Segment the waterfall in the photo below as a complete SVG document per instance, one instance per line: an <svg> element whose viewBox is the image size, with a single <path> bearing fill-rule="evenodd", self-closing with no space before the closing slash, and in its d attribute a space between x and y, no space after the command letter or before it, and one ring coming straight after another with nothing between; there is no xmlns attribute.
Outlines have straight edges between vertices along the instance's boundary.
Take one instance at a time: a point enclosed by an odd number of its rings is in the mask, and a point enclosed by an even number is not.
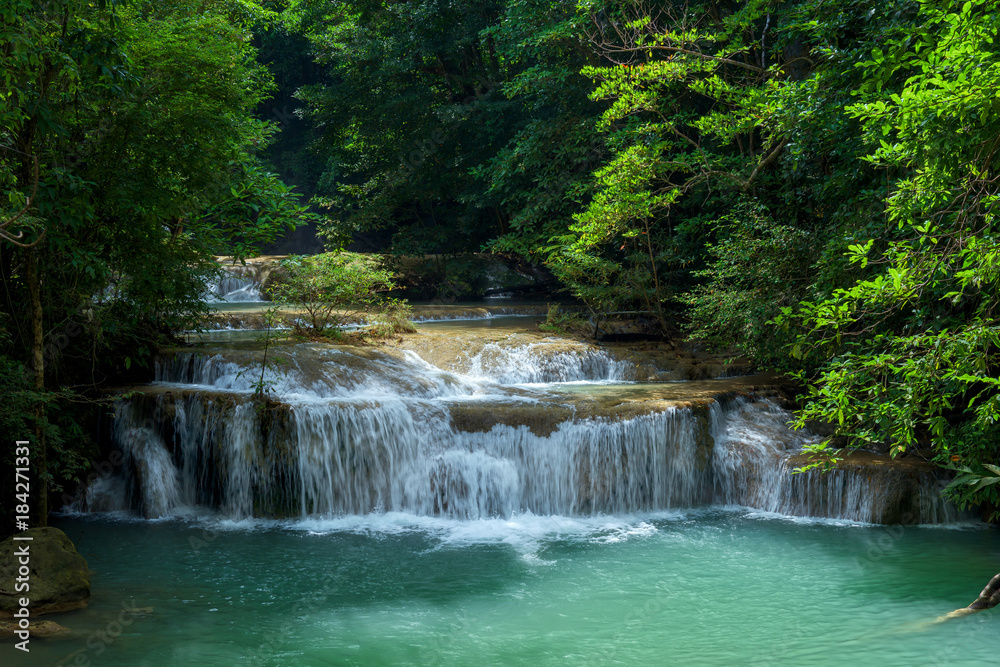
<svg viewBox="0 0 1000 667"><path fill-rule="evenodd" d="M265 370L264 379L272 385L275 394L291 400L306 400L369 396L417 398L439 398L449 396L475 396L497 391L494 385L444 371L428 364L411 352L406 352L399 356L374 351L342 350L316 345L301 344L293 349L277 348L270 353L275 365ZM249 392L260 377L259 358L254 352L221 354L217 353L180 352L161 356L154 363L155 383L191 388L242 393Z"/></svg>
<svg viewBox="0 0 1000 667"><path fill-rule="evenodd" d="M138 419L133 405L127 403L119 407L115 422L115 437L124 455L123 466L131 471L132 480L135 484L135 491L124 485L107 484L104 490L108 505L116 508L133 504L146 516L151 518L167 516L180 504L180 487L178 473L171 455L158 431L143 423ZM124 493L126 497L114 498L110 495L117 490Z"/></svg>
<svg viewBox="0 0 1000 667"><path fill-rule="evenodd" d="M205 300L211 303L238 302L257 302L262 301L260 285L255 278L242 276L231 273L215 281L209 282L206 286Z"/></svg>
<svg viewBox="0 0 1000 667"><path fill-rule="evenodd" d="M210 303L255 302L266 300L262 293L269 276L275 270L278 264L275 258L260 258L256 260L251 260L243 264L224 263L221 267L222 273L218 278L207 283L204 299Z"/></svg>
<svg viewBox="0 0 1000 667"><path fill-rule="evenodd" d="M142 509L147 516L161 516L186 505L213 506L234 519L257 515L363 514L375 511L396 511L463 518L506 516L518 511L548 514L624 513L698 504L708 501L711 479L707 463L711 445L706 431L689 409L671 409L621 421L587 419L564 422L548 435L537 435L526 426L497 425L485 433L454 430L447 407L430 401L366 400L302 402L279 414L259 412L252 401L238 403L204 393L168 394L134 398L118 412L119 444L132 460L146 454L150 463L137 480L144 489ZM148 423L160 423L161 438L152 433ZM174 443L170 453L164 440Z"/></svg>
<svg viewBox="0 0 1000 667"><path fill-rule="evenodd" d="M592 381L619 381L635 379L634 364L616 359L603 350L596 350L588 346L574 346L566 341L550 341L517 346L502 346L495 343L488 343L468 360L466 372L469 376L488 379L504 384L517 384Z"/></svg>
<svg viewBox="0 0 1000 667"><path fill-rule="evenodd" d="M808 435L790 431L786 425L790 415L773 403L751 402L741 399L733 402L730 414L723 424L718 425L714 455L718 498L726 504L742 505L781 514L838 518L866 522L889 523L947 523L959 519L955 506L943 500L940 493L946 482L930 466L900 463L892 466L885 465L886 460L864 452L854 453L837 468L827 472L813 471L794 474L794 470L806 462L794 453L808 441Z"/></svg>
<svg viewBox="0 0 1000 667"><path fill-rule="evenodd" d="M82 503L90 512L132 508L149 517L169 516L193 508L209 508L231 518L324 516L392 511L465 520L509 516L519 511L545 515L623 514L711 504L738 505L785 514L834 517L872 522L941 522L955 519L954 509L938 497L942 481L927 465L887 465L877 457L858 454L832 473L790 474L801 462L797 454L814 436L788 428L790 413L768 396L736 392L724 381L700 386L700 398L683 399L686 384L650 385L660 393L642 394L642 385L625 385L631 394L614 387L553 393L554 385L511 387L528 383L603 379L627 372L600 352L588 357L560 347L541 351L538 345L477 354L470 376L446 372L428 364L414 354L300 344L272 351L284 369L270 374L276 396L267 402L252 397L252 381L243 371L260 361L256 351L179 352L157 359L155 385L122 402L117 411L113 436L126 461L117 474L89 488Z"/></svg>

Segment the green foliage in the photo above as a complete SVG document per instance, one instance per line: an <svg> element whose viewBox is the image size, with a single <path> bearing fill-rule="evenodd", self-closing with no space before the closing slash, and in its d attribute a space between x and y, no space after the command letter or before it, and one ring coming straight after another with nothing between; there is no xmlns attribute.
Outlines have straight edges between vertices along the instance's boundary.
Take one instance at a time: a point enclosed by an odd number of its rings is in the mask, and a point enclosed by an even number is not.
<svg viewBox="0 0 1000 667"><path fill-rule="evenodd" d="M784 310L794 307L805 294L812 281L812 271L801 259L810 255L811 235L793 226L777 224L759 202L751 200L736 206L733 212L722 217L717 224L718 242L706 246L709 257L707 267L691 274L705 280L682 297L690 307L690 336L723 350L736 348L759 364L785 365L787 337L778 336L769 322Z"/></svg>
<svg viewBox="0 0 1000 667"><path fill-rule="evenodd" d="M832 421L848 444L902 452L926 446L960 474L948 491L963 503L997 503L999 368L1000 233L996 223L1000 15L987 0L824 0L708 2L408 2L291 0L274 13L252 0L102 2L13 0L0 9L0 185L0 275L9 298L0 309L16 332L29 320L29 287L41 290L45 332L72 331L47 360L47 391L33 393L17 383L15 360L27 359L31 341L23 335L0 339L0 382L17 406L67 398L56 386L95 386L108 378L139 377L164 336L197 320L213 253L245 258L298 224L311 221L337 249L355 240L427 259L425 275L406 285L440 298L479 294L484 288L480 249L541 261L595 313L625 310L654 313L664 330L679 329L718 348L738 348L758 365L793 370L807 388L800 418ZM375 309L393 283L391 271L365 256L337 253L288 261L278 299L302 306L313 330L332 336L353 312ZM293 156L272 154L330 215L315 217L262 159L277 129L258 117L276 89L283 104L298 99ZM374 328L382 336L411 327L406 304L390 301ZM51 441L65 470L72 470L71 422L53 420ZM10 432L36 425L0 410ZM565 331L574 323L555 311L546 326ZM820 445L815 452L826 467L838 454ZM27 279L36 261L44 280ZM22 245L38 240L31 261Z"/></svg>
<svg viewBox="0 0 1000 667"><path fill-rule="evenodd" d="M412 320L412 309L406 301L395 299L386 299L380 306L379 310L375 315L369 331L372 335L378 338L388 338L403 333L415 333L417 329Z"/></svg>
<svg viewBox="0 0 1000 667"><path fill-rule="evenodd" d="M318 202L330 209L330 222L322 227L327 239L358 233L372 239L378 229L391 231L393 249L408 254L453 254L478 250L482 244L502 252L541 257L537 247L564 226L585 195L590 168L599 160L601 140L591 121L598 107L587 99L587 80L577 73L594 56L581 40L580 16L572 4L538 0L517 3L427 2L384 4L361 0L333 5L299 0L285 12L286 22L309 37L318 63L327 69L321 81L301 89L306 119L323 131L313 148L325 158L326 171L317 184Z"/></svg>
<svg viewBox="0 0 1000 667"><path fill-rule="evenodd" d="M833 470L841 459L840 455L844 451L840 449L833 450L829 441L819 442L821 443L807 444L802 449L802 454L806 455L808 462L800 467L793 470L793 474L799 474L814 470L819 470L825 472Z"/></svg>
<svg viewBox="0 0 1000 667"><path fill-rule="evenodd" d="M549 260L555 272L572 286L576 294L598 309L634 304L657 315L666 329L665 304L677 296L675 278L691 258L694 238L670 217L684 197L699 193L705 184L736 193L753 188L762 170L779 155L787 140L772 108L782 86L745 40L746 26L764 12L765 3L752 2L726 17L697 2L663 12L659 23L642 3L630 2L606 7L592 15L592 40L612 65L586 67L582 72L598 82L592 98L611 102L597 125L609 132L614 154L607 165L595 171L596 193L565 235L558 237Z"/></svg>
<svg viewBox="0 0 1000 667"><path fill-rule="evenodd" d="M303 310L306 320L305 325L298 319L293 320L294 327L319 335L325 334L328 328L337 329L346 324L359 312L369 312L382 302L381 292L391 290L394 286L391 273L380 267L378 257L346 252L337 252L305 257L299 256L283 261L284 277L273 289L273 300Z"/></svg>
<svg viewBox="0 0 1000 667"><path fill-rule="evenodd" d="M26 467L16 461L14 441L28 441L30 450L29 461L34 469L41 454L38 437L40 431L45 437L47 464L44 479L53 493L72 488L80 479L95 448L92 434L84 431L80 424L83 420L80 407L73 402L74 396L68 391L38 391L34 389L29 369L6 353L0 353L0 395L4 396L0 404L0 428L6 435L10 444L0 450L0 468L6 473L0 481L0 491L13 499L15 492L14 467ZM13 333L9 319L0 312L0 350L10 350ZM0 534L9 534L14 525L14 506L10 503L4 503L0 516L6 523ZM31 470L32 488L37 490L41 485L33 481L38 479L36 470ZM38 516L32 516L32 524L38 523ZM44 407L44 412L38 412L39 405Z"/></svg>
<svg viewBox="0 0 1000 667"><path fill-rule="evenodd" d="M999 192L994 177L1000 117L994 94L1000 82L1000 60L996 48L1000 19L987 2L966 2L961 8L930 1L920 3L920 14L909 35L887 41L858 66L869 74L848 112L862 121L865 134L878 138L878 146L866 160L899 173L888 201L890 241L878 249L880 239L872 238L851 245L844 259L868 275L819 299L787 310L777 321L798 335L791 354L819 372L802 371L799 376L808 382L808 403L800 418L830 419L855 445L885 443L897 454L926 440L934 447L940 462L961 461L965 475L948 489L964 502L995 501L996 491L989 472L1000 458L995 432L1000 406L1000 339L996 316L1000 283L996 205ZM884 90L889 81L904 78L900 92L886 97Z"/></svg>
<svg viewBox="0 0 1000 667"><path fill-rule="evenodd" d="M167 331L192 327L205 308L201 300L205 278L215 270L212 254L249 256L284 232L310 218L291 191L261 166L254 153L269 141L274 131L253 117L253 111L273 88L269 73L255 61L249 26L273 16L252 2L90 4L72 1L26 7L16 23L4 23L2 28L25 57L3 61L0 73L19 84L9 97L0 137L0 176L9 186L9 208L0 208L0 221L27 204L36 172L40 186L21 222L30 221L46 234L36 250L45 277L43 298L49 322L73 321L86 331L62 357L75 353L92 357L90 385L108 375L143 366ZM23 256L9 250L3 278L8 291L24 294ZM8 310L18 321L26 321L26 313L15 305Z"/></svg>
<svg viewBox="0 0 1000 667"><path fill-rule="evenodd" d="M634 310L654 313L665 331L685 326L689 335L721 348L737 348L759 365L794 370L808 387L802 419L832 419L851 444L902 451L916 445L935 447L942 464L959 455L974 475L986 476L998 453L989 440L996 404L996 305L1000 259L994 221L997 120L997 14L985 0L956 4L933 0L742 0L738 2L549 2L346 4L329 5L299 0L284 15L310 42L324 75L301 92L310 119L323 135L313 148L327 166L318 188L333 217L326 230L339 238L359 230L390 229L398 246L416 253L454 254L482 247L545 262L568 289L596 312ZM996 485L963 485L985 495Z"/></svg>
<svg viewBox="0 0 1000 667"><path fill-rule="evenodd" d="M10 391L32 402L34 414L49 417L31 425L47 444L50 483L72 478L84 458L94 453L87 435L96 431L87 414L100 404L97 387L104 383L145 380L154 351L178 329L190 328L203 312L204 279L215 271L213 254L249 255L308 218L292 193L263 167L256 153L272 139L273 129L254 118L255 109L274 90L269 72L256 62L250 27L274 17L253 0L90 2L75 0L42 3L17 0L0 7L0 78L0 182L6 194L0 204L0 276L6 296L0 311L18 334L0 342L0 359L26 363L37 346L32 334L38 329L44 348L43 390L30 394ZM42 307L41 327L35 328L32 308L36 292Z"/></svg>
<svg viewBox="0 0 1000 667"><path fill-rule="evenodd" d="M997 465L988 464L981 464L985 472L977 472L966 466L954 467L958 474L954 480L946 487L945 494L951 497L962 510L985 504L989 507L995 508L1000 506L1000 489L996 486L1000 479L1000 469ZM990 519L996 521L1000 516L1000 511L994 509L990 515Z"/></svg>
<svg viewBox="0 0 1000 667"><path fill-rule="evenodd" d="M545 321L539 323L538 328L543 331L555 333L564 335L572 333L593 333L593 327L579 312L567 312L562 309L559 304L549 304Z"/></svg>
<svg viewBox="0 0 1000 667"><path fill-rule="evenodd" d="M332 4L294 1L285 13L286 20L310 39L317 62L328 68L329 85L304 86L298 95L306 102L306 117L326 130L316 147L324 152L326 171L317 184L318 202L332 211L323 231L328 239L339 239L354 232L388 228L401 235L398 245L415 254L455 250L456 241L478 234L486 219L475 212L442 207L440 202L456 202L469 182L461 162L469 162L461 146L488 146L490 137L506 125L501 108L490 103L489 94L503 65L490 57L488 46L478 35L496 13L497 4L424 2L385 4L365 0Z"/></svg>

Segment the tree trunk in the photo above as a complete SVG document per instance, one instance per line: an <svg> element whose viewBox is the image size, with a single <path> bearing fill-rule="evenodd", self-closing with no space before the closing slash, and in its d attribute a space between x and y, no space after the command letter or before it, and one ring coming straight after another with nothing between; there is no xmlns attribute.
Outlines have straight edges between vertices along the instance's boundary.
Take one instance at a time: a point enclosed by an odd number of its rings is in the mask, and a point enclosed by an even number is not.
<svg viewBox="0 0 1000 667"><path fill-rule="evenodd" d="M40 279L39 278L37 253L36 249L29 249L27 253L26 276L31 308L32 336L31 361L34 372L34 390L40 394L45 390L44 360L44 337ZM36 469L36 497L38 505L38 527L47 526L48 507L47 496L47 468L45 434L45 405L40 399L35 408L35 438L32 444L34 462Z"/></svg>
<svg viewBox="0 0 1000 667"><path fill-rule="evenodd" d="M974 602L969 605L968 609L976 611L993 608L1000 605L1000 573L993 577Z"/></svg>

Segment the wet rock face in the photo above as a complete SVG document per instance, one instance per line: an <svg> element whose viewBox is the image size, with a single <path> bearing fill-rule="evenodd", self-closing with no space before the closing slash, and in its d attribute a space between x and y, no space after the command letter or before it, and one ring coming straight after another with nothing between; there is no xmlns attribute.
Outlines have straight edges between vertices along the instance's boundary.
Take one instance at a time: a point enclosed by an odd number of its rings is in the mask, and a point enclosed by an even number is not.
<svg viewBox="0 0 1000 667"><path fill-rule="evenodd" d="M758 449L743 443L732 443L730 450L733 464L727 479L730 502L790 515L837 518L871 523L908 525L951 522L960 518L956 508L942 498L941 492L947 480L946 473L929 464L915 459L894 459L862 451L851 452L830 471L815 469L800 473L793 472L811 462L808 457L795 453L795 447L787 451Z"/></svg>
<svg viewBox="0 0 1000 667"><path fill-rule="evenodd" d="M19 533L17 537L31 537L31 540L14 540L12 536L0 544L0 617L12 618L19 608L22 597L30 600L29 609L32 616L68 611L85 607L88 603L90 595L89 569L85 560L77 551L71 540L60 530L51 527L35 528ZM30 590L19 592L17 578L23 578L23 566L28 568L27 581ZM29 550L27 557L21 556L25 547ZM29 562L26 566L21 564L25 559Z"/></svg>
<svg viewBox="0 0 1000 667"><path fill-rule="evenodd" d="M786 515L836 518L879 524L927 524L952 522L961 518L957 508L940 496L949 474L915 457L894 459L863 451L849 453L830 471L815 469L799 473L793 472L811 463L810 457L800 453L803 445L818 438L811 433L791 431L784 422L791 416L775 403L748 402L732 408L722 446L716 448L714 463L718 498L727 504L741 505Z"/></svg>
<svg viewBox="0 0 1000 667"><path fill-rule="evenodd" d="M498 425L523 426L539 437L548 437L563 423L574 419L574 411L571 407L546 404L528 405L511 404L487 405L457 405L452 407L450 411L453 427L458 431L472 433L487 433Z"/></svg>
<svg viewBox="0 0 1000 667"><path fill-rule="evenodd" d="M863 521L884 524L910 524L943 522L954 518L954 512L941 498L938 492L945 481L938 469L928 463L914 459L894 459L862 451L849 453L831 472L810 471L806 474L790 475L789 502L813 516L847 516ZM785 465L791 471L807 462L801 457L792 457ZM839 498L835 507L829 498Z"/></svg>

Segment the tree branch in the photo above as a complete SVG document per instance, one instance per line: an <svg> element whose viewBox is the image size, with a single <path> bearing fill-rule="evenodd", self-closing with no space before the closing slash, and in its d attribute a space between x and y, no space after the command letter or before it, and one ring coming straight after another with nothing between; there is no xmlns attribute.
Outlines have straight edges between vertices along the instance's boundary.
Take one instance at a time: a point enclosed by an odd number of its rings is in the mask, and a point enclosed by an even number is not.
<svg viewBox="0 0 1000 667"><path fill-rule="evenodd" d="M32 157L34 163L33 170L33 183L31 195L26 200L24 207L18 212L10 218L0 224L0 238L9 242L16 246L23 248L30 248L36 245L44 238L45 230L32 242L29 243L20 241L24 235L23 230L16 233L7 230L30 209L37 194L40 179L39 166L39 161L36 155Z"/></svg>

